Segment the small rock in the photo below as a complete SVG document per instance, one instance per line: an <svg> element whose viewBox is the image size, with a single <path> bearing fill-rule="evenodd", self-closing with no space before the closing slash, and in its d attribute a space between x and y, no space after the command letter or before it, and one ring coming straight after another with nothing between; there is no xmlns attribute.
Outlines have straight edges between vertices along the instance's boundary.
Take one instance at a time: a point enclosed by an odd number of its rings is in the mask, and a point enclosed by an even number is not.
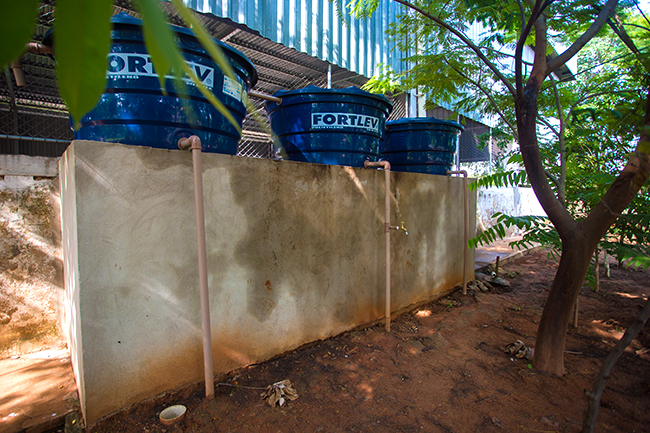
<svg viewBox="0 0 650 433"><path fill-rule="evenodd" d="M498 277L493 277L493 278L488 279L489 283L494 284L505 287L509 287L510 285L510 283L506 280L502 278Z"/></svg>
<svg viewBox="0 0 650 433"><path fill-rule="evenodd" d="M480 272L476 272L475 275L475 279L478 280L485 280L488 276L487 274Z"/></svg>
<svg viewBox="0 0 650 433"><path fill-rule="evenodd" d="M496 417L492 417L491 420L494 425L499 428L503 429L503 427L500 420Z"/></svg>
<svg viewBox="0 0 650 433"><path fill-rule="evenodd" d="M552 416L547 418L548 417L541 417L540 420L541 423L555 428L559 428L561 424L557 421L555 421L555 415Z"/></svg>
<svg viewBox="0 0 650 433"><path fill-rule="evenodd" d="M11 320L11 316L5 313L0 313L0 324L4 324L2 325L9 323Z"/></svg>
<svg viewBox="0 0 650 433"><path fill-rule="evenodd" d="M421 352L425 349L425 345L421 342L417 340L406 340L404 342L406 346L407 350L413 354Z"/></svg>

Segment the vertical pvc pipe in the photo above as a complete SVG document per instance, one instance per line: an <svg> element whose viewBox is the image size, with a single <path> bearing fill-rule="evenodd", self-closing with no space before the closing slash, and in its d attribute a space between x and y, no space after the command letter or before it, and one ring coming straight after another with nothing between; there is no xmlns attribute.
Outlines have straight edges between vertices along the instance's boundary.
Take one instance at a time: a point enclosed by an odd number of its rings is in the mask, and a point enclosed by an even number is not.
<svg viewBox="0 0 650 433"><path fill-rule="evenodd" d="M387 161L371 162L367 160L363 163L365 168L376 167L383 167L385 174L385 221L384 225L385 229L386 254L386 275L385 306L385 326L386 332L390 332L391 294L391 280L390 276L391 272L390 257L390 230L398 227L390 226L390 163Z"/></svg>
<svg viewBox="0 0 650 433"><path fill-rule="evenodd" d="M464 202L464 242L463 249L464 253L463 272L462 294L466 296L467 290L467 267L469 259L469 250L468 246L469 236L469 202L467 186L467 172L464 170L459 170L455 171L447 170L447 175L457 174L463 176Z"/></svg>
<svg viewBox="0 0 650 433"><path fill-rule="evenodd" d="M186 149L191 148L192 152L195 198L195 209L197 237L199 279L201 313L205 380L206 398L210 398L214 397L213 363L208 286L207 261L205 226L202 171L202 149L199 137L193 136L179 140L178 145L179 149Z"/></svg>
<svg viewBox="0 0 650 433"><path fill-rule="evenodd" d="M386 332L390 332L391 298L391 274L390 235L390 165L386 161L387 165L384 166L385 178L385 231L386 253L386 275L385 306L385 328Z"/></svg>
<svg viewBox="0 0 650 433"><path fill-rule="evenodd" d="M332 73L331 64L328 64L327 81L327 88L330 89L331 89L332 83Z"/></svg>

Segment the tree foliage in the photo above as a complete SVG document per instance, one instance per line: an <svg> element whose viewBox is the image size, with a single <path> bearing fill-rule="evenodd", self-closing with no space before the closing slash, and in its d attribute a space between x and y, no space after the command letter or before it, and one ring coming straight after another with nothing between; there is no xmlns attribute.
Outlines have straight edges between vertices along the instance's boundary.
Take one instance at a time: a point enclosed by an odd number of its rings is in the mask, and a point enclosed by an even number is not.
<svg viewBox="0 0 650 433"><path fill-rule="evenodd" d="M629 214L627 208L639 192L647 194L645 184L650 174L650 142L647 129L650 125L650 109L646 98L650 68L645 45L636 46L635 41L647 40L625 30L633 0L564 0L523 2L519 0L453 0L441 2L394 0L405 7L388 32L402 50L407 50L410 69L400 76L400 85L426 93L431 105L452 104L458 112L468 111L481 112L498 120L500 131L509 131L519 146L527 178L555 230L538 227L544 219L519 219L498 215L501 224L518 224L561 247L560 263L540 322L534 362L536 368L559 375L564 374L563 353L569 318L595 249L621 215ZM579 52L584 60L595 60L590 68L584 70L586 79L570 83L560 82L562 67ZM598 63L597 55L601 51L588 45L592 41L615 45L616 54L630 70L614 69L612 57ZM520 180L514 170L494 175L489 180L509 185ZM353 8L368 9L376 5L377 0L352 1ZM495 236L505 231L499 226L484 236ZM636 28L645 35L649 34L647 22ZM628 78L632 76L638 77L631 87ZM610 28L610 39L601 39Z"/></svg>
<svg viewBox="0 0 650 433"><path fill-rule="evenodd" d="M643 124L645 93L648 87L647 74L636 57L613 31L605 29L578 54L576 80L561 82L551 78L539 93L538 143L543 163L552 190L576 219L585 218L626 163L640 134L639 126ZM511 139L518 140L513 98L507 87L514 84L512 63L517 33L522 27L521 13L515 8L516 2L477 1L419 5L429 13L447 19L447 23L460 31L467 31L467 23L449 18L454 15L473 17L486 30L472 40L488 60L503 71L504 84L475 54L472 47L461 39L450 37L449 29L435 24L423 15L406 10L388 32L402 50L413 53L407 59L414 67L398 76L385 70L369 82L368 87L376 91L384 90L381 79L390 76L392 88L404 89L418 87L427 91L429 104L453 103L457 111L478 111L497 117L497 131L509 131ZM643 265L647 256L647 240L637 235L649 228L628 217L635 215L642 217L650 212L646 205L648 190L644 187L618 221L608 232L601 244L606 251L633 265ZM549 44L549 53L553 55L552 44L567 44L581 32L585 31L588 23L598 9L592 2L555 2L548 23L549 28L561 29ZM480 177L471 188L489 187L528 186L528 179L524 170L510 168ZM620 16L624 18L632 40L636 41L643 56L650 50L648 23L631 8L620 8ZM471 244L480 245L504 233L509 226L523 227L521 220L497 214L495 229L482 233ZM526 237L540 236L536 241L552 249L559 247L559 235L549 238L546 231L533 230ZM517 160L511 157L505 166L512 167Z"/></svg>

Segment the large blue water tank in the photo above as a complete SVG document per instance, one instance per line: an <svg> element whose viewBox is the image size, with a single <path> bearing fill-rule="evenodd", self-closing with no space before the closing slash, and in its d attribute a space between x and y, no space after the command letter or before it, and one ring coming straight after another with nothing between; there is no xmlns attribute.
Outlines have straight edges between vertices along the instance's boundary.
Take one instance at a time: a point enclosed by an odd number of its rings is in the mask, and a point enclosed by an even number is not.
<svg viewBox="0 0 650 433"><path fill-rule="evenodd" d="M277 92L274 96L281 98L282 103L266 102L266 109L269 114L272 129L279 139L290 160L324 164L363 167L365 160L376 161L379 157L381 141L384 133L386 120L392 108L392 104L383 96L370 93L355 87L340 89L325 89L311 85L302 89Z"/></svg>
<svg viewBox="0 0 650 433"><path fill-rule="evenodd" d="M405 118L387 122L385 142L382 157L390 162L391 168L397 171L444 175L453 166L455 153L457 148L458 137L464 128L456 122L441 120L431 117L423 118Z"/></svg>
<svg viewBox="0 0 650 433"><path fill-rule="evenodd" d="M105 91L96 107L80 120L80 127L75 133L75 138L80 139L121 143L171 149L177 149L177 143L180 138L197 135L201 140L204 151L231 154L236 154L240 135L237 130L200 92L187 77L183 80L186 85L177 89L173 79L167 79L165 84L167 95L163 93L144 43L141 21L126 14L120 14L113 17L112 43L108 59L107 84ZM186 60L199 78L230 111L241 126L246 114L246 108L242 100L244 93L249 91L257 81L257 73L255 67L245 55L224 43L217 41L232 66L235 76L234 80L224 75L189 29L173 26L172 30Z"/></svg>

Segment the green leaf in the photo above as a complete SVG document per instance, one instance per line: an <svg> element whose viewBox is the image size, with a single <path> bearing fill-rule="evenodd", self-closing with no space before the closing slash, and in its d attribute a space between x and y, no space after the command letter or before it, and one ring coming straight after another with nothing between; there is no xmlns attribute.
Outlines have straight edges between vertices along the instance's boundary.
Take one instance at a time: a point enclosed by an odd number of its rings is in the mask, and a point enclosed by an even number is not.
<svg viewBox="0 0 650 433"><path fill-rule="evenodd" d="M237 130L241 131L239 124L224 104L204 85L184 59L180 49L177 44L173 33L166 21L165 17L158 0L137 0L137 4L142 15L144 36L147 49L152 58L153 65L159 79L162 90L165 92L165 80L171 72L175 77L175 85L182 89L185 85L183 78L186 74L190 78L197 88L210 102ZM174 5L187 24L191 27L194 34L218 65L224 74L234 78L231 66L222 51L214 42L205 29L189 10L180 2L174 2Z"/></svg>
<svg viewBox="0 0 650 433"><path fill-rule="evenodd" d="M147 50L150 55L162 89L165 93L165 82L166 76L172 73L180 80L183 76L183 66L185 62L176 43L172 30L169 27L158 0L137 0L136 4L142 15L143 27L143 31Z"/></svg>
<svg viewBox="0 0 650 433"><path fill-rule="evenodd" d="M75 123L86 113L94 107L105 89L106 81L107 57L110 47L111 16L113 8L112 0L58 0L54 27L55 41L55 50L57 62L57 78L60 92Z"/></svg>
<svg viewBox="0 0 650 433"><path fill-rule="evenodd" d="M20 57L33 34L38 11L38 4L37 0L20 0L3 2L3 9L0 15L0 57L0 64L2 70L12 61Z"/></svg>
<svg viewBox="0 0 650 433"><path fill-rule="evenodd" d="M224 104L216 98L216 97L201 81L196 75L193 69L185 62L183 62L183 70L192 80L196 85L199 90L218 111L236 128L239 133L241 133L241 129L238 122L237 122L232 114Z"/></svg>
<svg viewBox="0 0 650 433"><path fill-rule="evenodd" d="M172 0L173 4L183 19L190 27L195 35L202 45L210 55L212 59L219 67L224 75L236 80L235 76L230 63L220 47L214 41L202 24L198 20L193 12L184 5L181 0ZM241 133L240 126L226 106L218 100L214 94L202 84L194 72L185 62L183 69L201 92L224 117Z"/></svg>
<svg viewBox="0 0 650 433"><path fill-rule="evenodd" d="M172 0L172 3L182 18L189 26L196 37L225 75L231 78L235 79L235 76L232 70L232 68L227 58L224 54L220 46L215 43L213 39L191 10L185 6L181 0Z"/></svg>

